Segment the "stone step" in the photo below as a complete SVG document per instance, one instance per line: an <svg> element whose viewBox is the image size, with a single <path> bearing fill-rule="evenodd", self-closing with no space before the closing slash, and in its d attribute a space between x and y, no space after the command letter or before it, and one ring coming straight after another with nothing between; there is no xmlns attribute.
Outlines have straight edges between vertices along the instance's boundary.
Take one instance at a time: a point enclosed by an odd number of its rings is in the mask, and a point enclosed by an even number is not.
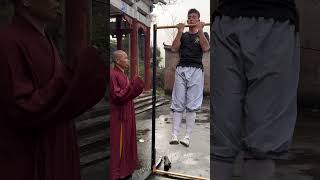
<svg viewBox="0 0 320 180"><path fill-rule="evenodd" d="M110 149L106 147L103 150L95 152L88 154L85 155L80 157L80 167L83 168L91 165L94 164L101 162L109 158L110 156Z"/></svg>
<svg viewBox="0 0 320 180"><path fill-rule="evenodd" d="M100 116L107 115L109 112L109 102L105 101L106 100L101 100L99 103L79 117L76 119L79 121L85 120L90 118L94 118ZM152 97L149 92L144 92L146 93L143 93L135 99L134 98L134 103L136 104L141 103L150 99L152 99Z"/></svg>
<svg viewBox="0 0 320 180"><path fill-rule="evenodd" d="M150 92L144 92L140 95L138 96L141 98L146 97L144 96L148 96L152 94L151 90Z"/></svg>
<svg viewBox="0 0 320 180"><path fill-rule="evenodd" d="M152 98L151 98L146 101L139 103L135 105L135 110L143 109L143 107L147 106L152 105ZM163 98L157 98L156 103L161 102L167 99Z"/></svg>
<svg viewBox="0 0 320 180"><path fill-rule="evenodd" d="M108 129L101 129L101 130L93 134L90 134L86 136L80 136L79 138L80 154L83 155L88 154L94 151L99 151L103 149L105 147L109 145L109 134Z"/></svg>
<svg viewBox="0 0 320 180"><path fill-rule="evenodd" d="M80 135L87 133L89 131L90 133L93 129L94 130L101 128L107 128L107 124L109 121L109 115L104 115L106 116L100 116L93 118L88 119L76 122L76 128ZM138 114L151 109L152 107L152 101L149 101L142 104L139 104L135 106L136 112L136 114ZM167 103L170 101L163 98L158 98L157 101L156 106L159 106ZM102 125L104 124L105 126Z"/></svg>
<svg viewBox="0 0 320 180"><path fill-rule="evenodd" d="M82 121L78 121L76 124L76 128L79 136L82 136L86 134L90 134L90 133L98 131L104 129L102 130L106 130L109 126L109 115L104 115L106 116L101 116L84 120Z"/></svg>
<svg viewBox="0 0 320 180"><path fill-rule="evenodd" d="M140 114L141 113L152 109L152 104L151 104L147 106L142 108L143 109L136 110L136 114ZM171 101L167 100L162 100L158 102L156 102L156 107L166 104L167 104Z"/></svg>
<svg viewBox="0 0 320 180"><path fill-rule="evenodd" d="M108 127L109 119L109 115L105 115L103 116L99 116L94 118L90 118L85 120L77 121L76 126L79 136L93 132L98 131L100 130L98 129L107 129ZM136 114L139 114L145 111L151 110L152 108L152 101L148 101L140 104L135 105ZM156 103L156 107L169 103L169 100L167 100L164 98L158 98Z"/></svg>
<svg viewBox="0 0 320 180"><path fill-rule="evenodd" d="M78 118L78 121L85 120L91 118L93 118L105 115L109 113L109 102L108 102L104 100L101 102L100 102L96 105L83 114Z"/></svg>
<svg viewBox="0 0 320 180"><path fill-rule="evenodd" d="M133 103L134 101L134 105L135 104L144 102L149 100L153 98L152 97L151 95L146 95L148 96L141 97L134 99Z"/></svg>

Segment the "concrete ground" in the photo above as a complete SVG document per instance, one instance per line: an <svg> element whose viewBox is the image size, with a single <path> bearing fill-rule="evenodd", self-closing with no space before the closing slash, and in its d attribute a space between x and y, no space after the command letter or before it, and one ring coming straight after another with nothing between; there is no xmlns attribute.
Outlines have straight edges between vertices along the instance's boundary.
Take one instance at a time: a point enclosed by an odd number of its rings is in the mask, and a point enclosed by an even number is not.
<svg viewBox="0 0 320 180"><path fill-rule="evenodd" d="M176 145L170 145L169 141L171 138L172 119L170 113L170 104L165 105L157 108L156 115L156 161L162 156L168 156L171 162L172 167L169 171L195 176L199 176L207 178L210 178L210 160L209 156L210 150L210 138L209 109L209 101L205 101L201 110L197 113L196 124L195 124L190 145L188 148L180 144ZM137 116L137 125L138 151L141 165L140 169L135 172L132 179L140 180L147 176L150 172L151 164L151 122L151 113L150 112ZM185 121L183 121L179 138L183 138L185 134ZM149 179L169 179L161 176L153 176ZM163 165L159 168L163 171Z"/></svg>
<svg viewBox="0 0 320 180"><path fill-rule="evenodd" d="M156 137L157 160L160 156L167 155L172 162L172 167L170 171L209 178L210 174L210 164L209 155L210 149L209 145L210 139L209 133L210 128L209 119L209 101L205 101L202 112L198 113L196 125L193 134L190 147L186 148L181 145L169 145L170 134L171 130L171 124L169 104L157 108ZM320 180L320 110L314 109L300 109L289 158L277 161L277 169L275 175L274 180ZM150 174L151 160L151 111L137 115L137 130L138 150L140 162L140 167L135 172L132 178L134 180L143 180ZM82 180L101 180L108 179L108 160L90 167L82 169ZM241 161L238 161L233 176L233 180L241 180ZM148 179L170 179L160 176L152 176ZM185 130L185 124L182 124L182 137Z"/></svg>

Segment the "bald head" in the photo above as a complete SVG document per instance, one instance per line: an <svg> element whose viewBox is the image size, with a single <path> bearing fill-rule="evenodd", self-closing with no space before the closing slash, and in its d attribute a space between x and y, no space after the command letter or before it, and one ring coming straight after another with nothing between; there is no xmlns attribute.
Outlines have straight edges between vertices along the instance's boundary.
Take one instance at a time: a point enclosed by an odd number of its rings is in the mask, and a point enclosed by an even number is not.
<svg viewBox="0 0 320 180"><path fill-rule="evenodd" d="M115 62L116 64L117 60L117 59L122 58L120 57L127 55L125 54L127 53L122 50L117 50L113 52L113 57L112 55L113 62Z"/></svg>
<svg viewBox="0 0 320 180"><path fill-rule="evenodd" d="M113 54L112 59L116 66L117 66L122 69L125 69L129 67L129 62L128 58L127 53L122 50L117 50L113 52Z"/></svg>

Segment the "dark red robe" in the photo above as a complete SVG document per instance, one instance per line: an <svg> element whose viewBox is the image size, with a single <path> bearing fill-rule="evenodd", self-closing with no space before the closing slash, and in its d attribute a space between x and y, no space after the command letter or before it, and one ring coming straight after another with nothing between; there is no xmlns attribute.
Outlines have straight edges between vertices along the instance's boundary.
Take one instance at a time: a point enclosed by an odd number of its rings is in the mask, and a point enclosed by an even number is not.
<svg viewBox="0 0 320 180"><path fill-rule="evenodd" d="M110 70L110 102L111 106L110 111L110 176L111 180L123 178L133 173L137 167L138 163L137 146L136 131L135 112L134 108L133 99L141 94L143 90L144 84L140 77L134 77L130 83L128 78L119 68L115 67L115 68ZM122 149L120 149L120 145L121 123L122 125ZM122 151L121 156L120 155L120 150Z"/></svg>
<svg viewBox="0 0 320 180"><path fill-rule="evenodd" d="M76 65L70 72L60 59L57 50L49 39L40 33L22 17L16 16L9 26L0 29L0 152L0 179L7 180L80 180L80 172L79 149L75 124L73 119L97 103L103 96L105 92L105 66L94 48L87 48L79 57Z"/></svg>

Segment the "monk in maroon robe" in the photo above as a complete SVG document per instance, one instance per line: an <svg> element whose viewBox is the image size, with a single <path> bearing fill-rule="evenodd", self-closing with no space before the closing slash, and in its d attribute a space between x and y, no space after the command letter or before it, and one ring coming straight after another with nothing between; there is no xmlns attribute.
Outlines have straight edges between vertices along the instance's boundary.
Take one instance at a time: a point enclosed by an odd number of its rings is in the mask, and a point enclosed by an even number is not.
<svg viewBox="0 0 320 180"><path fill-rule="evenodd" d="M136 129L135 114L133 99L141 94L143 90L144 84L140 77L136 76L130 81L126 75L125 75L124 71L128 66L128 57L126 53L122 50L114 51L113 59L115 66L110 72L110 102L111 106L110 111L111 118L110 123L110 170L110 176L111 180L122 179L127 177L131 175L137 167L138 163L137 150Z"/></svg>
<svg viewBox="0 0 320 180"><path fill-rule="evenodd" d="M80 167L78 142L74 119L97 103L104 95L106 86L105 67L95 48L87 48L80 56L72 69L66 67L62 62L55 47L44 31L47 21L55 19L58 5L55 0L21 0L16 3L16 14L11 24L0 29L0 156L0 180L80 180Z"/></svg>

